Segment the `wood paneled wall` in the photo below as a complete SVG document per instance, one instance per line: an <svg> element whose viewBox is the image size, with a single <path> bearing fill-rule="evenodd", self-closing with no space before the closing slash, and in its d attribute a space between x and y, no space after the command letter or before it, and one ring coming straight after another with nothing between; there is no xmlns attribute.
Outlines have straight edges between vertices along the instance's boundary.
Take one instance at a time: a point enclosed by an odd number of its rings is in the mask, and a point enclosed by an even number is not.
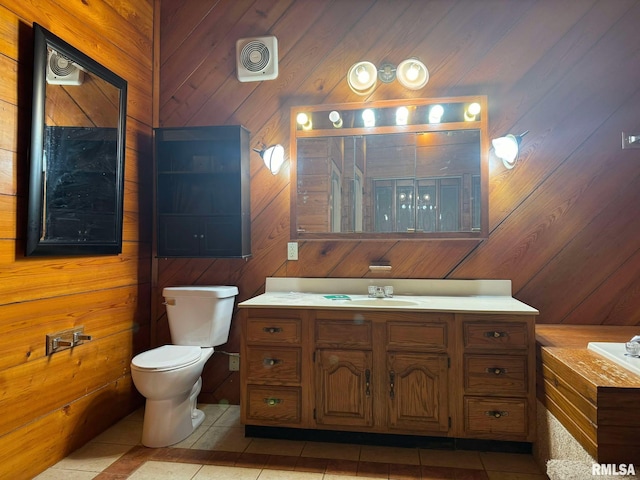
<svg viewBox="0 0 640 480"><path fill-rule="evenodd" d="M490 185L490 236L486 241L301 242L298 262L286 261L286 243L289 239L289 172L287 165L274 177L264 168L257 154L252 154L251 196L253 257L248 260L158 260L158 287L181 284L238 284L240 301L262 292L267 276L368 277L371 260L386 259L392 263L392 278L484 278L512 280L514 296L540 309L539 323L640 325L640 150L621 150L621 131L640 132L640 2L636 0L241 0L163 0L161 11L160 124L164 126L243 124L252 132L252 147L278 142L289 146L289 110L292 105L477 94L488 94L491 137L527 131L517 167L509 171L492 158ZM424 60L432 78L422 91L408 91L396 84L379 84L370 96L362 98L351 92L344 79L349 66L359 60L397 63L414 55ZM235 43L238 38L274 34L279 40L279 77L271 82L239 83L235 76ZM218 354L207 364L202 400L238 402L237 374L228 374L226 356ZM159 343L168 339L163 308L159 307L156 322ZM225 351L238 351L239 330L235 324Z"/></svg>
<svg viewBox="0 0 640 480"><path fill-rule="evenodd" d="M149 346L151 304L152 86L153 0L98 0L89 2L45 0L0 1L0 157L0 337L0 478L29 479L59 460L132 411L141 401L131 381L129 365L133 354ZM40 24L127 80L128 84L123 253L119 255L71 257L24 257L29 168L28 151L31 122L31 96L33 49L33 21ZM72 349L45 356L45 335L82 324L94 340Z"/></svg>

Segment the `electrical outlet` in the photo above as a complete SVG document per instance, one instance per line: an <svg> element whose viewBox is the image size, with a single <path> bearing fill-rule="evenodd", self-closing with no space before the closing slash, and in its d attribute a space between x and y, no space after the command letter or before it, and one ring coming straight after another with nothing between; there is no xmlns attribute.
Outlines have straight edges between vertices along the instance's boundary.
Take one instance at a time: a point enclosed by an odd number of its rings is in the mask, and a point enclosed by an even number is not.
<svg viewBox="0 0 640 480"><path fill-rule="evenodd" d="M287 259L290 260L298 260L298 243L296 242L288 242Z"/></svg>
<svg viewBox="0 0 640 480"><path fill-rule="evenodd" d="M230 355L229 356L229 371L239 371L240 363L240 356L237 354L232 354Z"/></svg>

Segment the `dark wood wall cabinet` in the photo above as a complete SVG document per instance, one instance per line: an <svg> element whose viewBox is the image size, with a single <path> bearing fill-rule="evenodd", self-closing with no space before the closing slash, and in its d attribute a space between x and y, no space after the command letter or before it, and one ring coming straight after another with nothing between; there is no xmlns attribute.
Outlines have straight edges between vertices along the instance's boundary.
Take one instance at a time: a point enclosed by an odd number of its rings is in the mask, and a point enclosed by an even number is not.
<svg viewBox="0 0 640 480"><path fill-rule="evenodd" d="M160 128L155 130L156 165L157 253L158 257L211 257L215 258L246 257L251 256L250 212L249 131L241 126L208 126L204 127Z"/></svg>

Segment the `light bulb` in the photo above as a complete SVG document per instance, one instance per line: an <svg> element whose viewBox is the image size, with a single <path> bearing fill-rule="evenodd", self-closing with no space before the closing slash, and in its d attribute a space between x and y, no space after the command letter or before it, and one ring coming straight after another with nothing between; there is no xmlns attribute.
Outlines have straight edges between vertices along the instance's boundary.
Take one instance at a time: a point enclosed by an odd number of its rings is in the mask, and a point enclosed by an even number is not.
<svg viewBox="0 0 640 480"><path fill-rule="evenodd" d="M400 126L403 125L407 125L409 112L408 108L404 106L400 106L396 111L396 125Z"/></svg>
<svg viewBox="0 0 640 480"><path fill-rule="evenodd" d="M413 62L407 70L406 75L407 79L411 81L415 81L418 77L420 73L420 67L416 64L414 63Z"/></svg>
<svg viewBox="0 0 640 480"><path fill-rule="evenodd" d="M438 104L439 105L434 105L430 108L429 113L428 119L429 123L440 123L443 115L444 114L444 110L443 106Z"/></svg>
<svg viewBox="0 0 640 480"><path fill-rule="evenodd" d="M362 85L367 84L370 80L370 75L366 68L362 66L357 69L356 74L358 80Z"/></svg>
<svg viewBox="0 0 640 480"><path fill-rule="evenodd" d="M343 121L338 111L331 111L329 115L329 119L332 123L335 128L341 128L343 125Z"/></svg>
<svg viewBox="0 0 640 480"><path fill-rule="evenodd" d="M362 113L362 117L364 124L365 127L371 127L375 126L375 114L373 110L371 109L365 109Z"/></svg>

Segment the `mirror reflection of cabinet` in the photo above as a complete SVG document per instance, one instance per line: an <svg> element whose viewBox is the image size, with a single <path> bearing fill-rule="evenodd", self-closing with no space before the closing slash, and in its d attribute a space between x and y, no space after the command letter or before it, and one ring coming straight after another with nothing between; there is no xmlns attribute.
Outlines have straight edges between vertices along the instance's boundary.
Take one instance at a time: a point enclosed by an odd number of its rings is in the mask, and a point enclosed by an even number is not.
<svg viewBox="0 0 640 480"><path fill-rule="evenodd" d="M156 186L158 241L158 257L246 257L250 255L249 133L243 126L216 126L209 127L161 128L156 130L156 165L157 177Z"/></svg>
<svg viewBox="0 0 640 480"><path fill-rule="evenodd" d="M427 99L415 99L374 102L367 104L342 104L293 107L292 112L292 180L295 187L291 195L292 238L308 239L371 238L485 238L488 231L488 164L487 99L483 96ZM409 120L403 124L397 124L395 112L407 107ZM375 117L375 125L364 125L363 115L367 111ZM328 121L330 111L341 116L340 123ZM299 113L306 113L307 123L299 125L296 121ZM479 113L468 114L471 104L479 107ZM439 107L443 115L436 120L432 112Z"/></svg>

